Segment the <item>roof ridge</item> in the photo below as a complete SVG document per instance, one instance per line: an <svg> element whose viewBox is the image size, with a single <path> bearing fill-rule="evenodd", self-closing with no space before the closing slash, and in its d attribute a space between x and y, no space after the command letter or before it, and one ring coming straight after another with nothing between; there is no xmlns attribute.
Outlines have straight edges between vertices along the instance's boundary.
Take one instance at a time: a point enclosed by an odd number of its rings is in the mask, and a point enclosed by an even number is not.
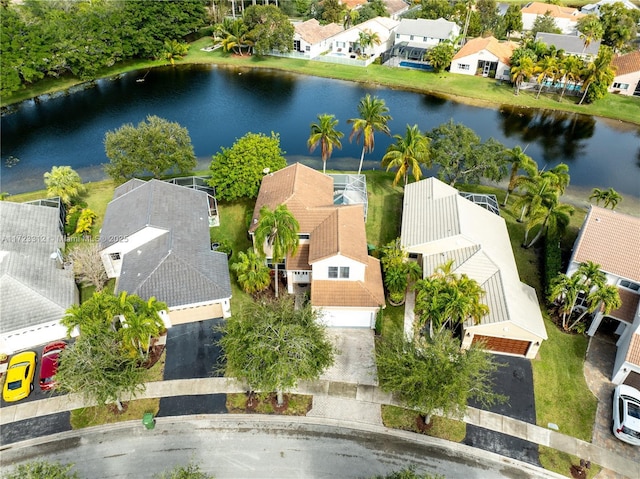
<svg viewBox="0 0 640 479"><path fill-rule="evenodd" d="M52 304L66 311L67 307L61 305L52 299L44 295L39 291L35 289L21 280L6 272L0 276L7 276L13 280L14 282L38 295L38 296Z"/></svg>

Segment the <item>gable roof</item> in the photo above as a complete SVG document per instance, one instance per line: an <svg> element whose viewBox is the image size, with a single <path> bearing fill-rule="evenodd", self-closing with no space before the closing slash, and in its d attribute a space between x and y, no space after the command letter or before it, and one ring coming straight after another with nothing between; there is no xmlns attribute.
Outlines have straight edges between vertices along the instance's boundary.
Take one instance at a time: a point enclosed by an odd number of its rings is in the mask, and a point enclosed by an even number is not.
<svg viewBox="0 0 640 479"><path fill-rule="evenodd" d="M441 18L436 20L422 19L407 19L403 18L395 31L396 34L407 35L414 35L424 37L444 39L448 39L457 26L456 22L451 22Z"/></svg>
<svg viewBox="0 0 640 479"><path fill-rule="evenodd" d="M408 251L423 251L423 271L425 275L432 274L435 265L441 265L450 259L454 260L454 271L476 280L485 291L484 303L490 306L490 313L482 318L481 324L509 321L545 340L547 337L535 290L520 281L505 221L501 217L462 197L454 188L432 177L415 183L410 183L405 189L401 233L401 243Z"/></svg>
<svg viewBox="0 0 640 479"><path fill-rule="evenodd" d="M628 350L625 359L628 362L640 366L640 333L637 329L632 335Z"/></svg>
<svg viewBox="0 0 640 479"><path fill-rule="evenodd" d="M51 255L64 247L63 238L59 226L59 209L51 207L2 201L0 205L0 229L2 233L2 241L0 249L0 332L4 333L41 324L59 320L64 316L66 309L77 302L78 294L72 270L68 268L63 269Z"/></svg>
<svg viewBox="0 0 640 479"><path fill-rule="evenodd" d="M576 21L586 15L581 13L575 8L561 6L547 3L537 2L532 2L521 8L521 13L524 13L540 15L544 15L548 12L553 18L562 18Z"/></svg>
<svg viewBox="0 0 640 479"><path fill-rule="evenodd" d="M326 25L322 25L315 19L311 19L304 22L296 23L294 27L295 32L304 40L310 44L316 44L344 30L342 26L335 23L331 23Z"/></svg>
<svg viewBox="0 0 640 479"><path fill-rule="evenodd" d="M457 52L453 58L455 60L475 54L485 50L493 54L505 65L510 65L510 59L517 46L514 42L508 41L500 41L492 36L484 38L477 38L470 40Z"/></svg>
<svg viewBox="0 0 640 479"><path fill-rule="evenodd" d="M309 250L309 264L330 257L338 255L344 256L364 264L368 264L368 254L365 230L363 223L363 205L352 205L348 206L336 207L333 212L312 232Z"/></svg>
<svg viewBox="0 0 640 479"><path fill-rule="evenodd" d="M365 270L365 281L356 281L314 280L311 290L311 302L313 306L320 307L379 307L385 304L385 299L383 287L380 263L378 259L368 256L368 264Z"/></svg>
<svg viewBox="0 0 640 479"><path fill-rule="evenodd" d="M408 3L403 0L384 0L384 5L385 3L386 10L389 14L392 17L399 14L404 12L409 9Z"/></svg>
<svg viewBox="0 0 640 479"><path fill-rule="evenodd" d="M539 41L548 46L554 46L558 49L562 49L568 54L597 55L600 47L601 42L600 40L592 41L586 48L584 40L577 35L570 35L550 33L542 32L538 32L534 40Z"/></svg>
<svg viewBox="0 0 640 479"><path fill-rule="evenodd" d="M640 72L640 50L635 50L635 51L622 55L617 55L613 58L611 63L615 70L615 76L625 75L631 73Z"/></svg>
<svg viewBox="0 0 640 479"><path fill-rule="evenodd" d="M359 7L366 4L369 0L340 0L340 2L339 3L350 9L358 8Z"/></svg>
<svg viewBox="0 0 640 479"><path fill-rule="evenodd" d="M640 282L640 218L616 212L615 211L592 205L586 217L574 248L572 261L579 263L590 261L599 264L602 271L636 282Z"/></svg>
<svg viewBox="0 0 640 479"><path fill-rule="evenodd" d="M120 275L117 282L116 292L125 291L147 299L152 296L172 307L198 303L204 303L231 297L231 288L226 254L212 251L210 246L208 196L205 192L157 180L146 181L132 180L116 190L117 195L108 205L101 233L101 249L105 248L148 227L154 227L162 231L158 236L123 255Z"/></svg>

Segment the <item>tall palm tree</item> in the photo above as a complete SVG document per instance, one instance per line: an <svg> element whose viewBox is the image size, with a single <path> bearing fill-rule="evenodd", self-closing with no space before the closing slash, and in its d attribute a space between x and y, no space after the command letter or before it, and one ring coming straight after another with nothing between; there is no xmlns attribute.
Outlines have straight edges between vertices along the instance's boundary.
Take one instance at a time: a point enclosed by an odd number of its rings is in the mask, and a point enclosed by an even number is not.
<svg viewBox="0 0 640 479"><path fill-rule="evenodd" d="M603 197L604 205L603 203L604 209L611 205L611 209L614 210L618 203L623 199L621 195L616 191L612 188L610 188L604 192Z"/></svg>
<svg viewBox="0 0 640 479"><path fill-rule="evenodd" d="M323 173L326 173L326 162L331 157L334 146L341 150L342 146L341 139L344 135L341 131L335 130L339 120L335 119L334 115L322 114L318 116L318 123L311 123L311 133L307 143L311 153L320 145L321 155L323 163Z"/></svg>
<svg viewBox="0 0 640 479"><path fill-rule="evenodd" d="M566 189L570 182L569 167L564 163L560 163L549 170L544 171L540 172L540 176L549 180L551 185L558 190L558 195L563 195Z"/></svg>
<svg viewBox="0 0 640 479"><path fill-rule="evenodd" d="M591 14L582 18L578 23L579 36L584 41L583 53L585 52L589 45L593 42L601 39L604 33L604 29L597 15Z"/></svg>
<svg viewBox="0 0 640 479"><path fill-rule="evenodd" d="M515 86L515 95L519 95L520 88L522 83L525 79L530 77L534 74L535 70L535 65L533 59L529 57L523 57L520 61L518 65L514 65L511 69L511 77Z"/></svg>
<svg viewBox="0 0 640 479"><path fill-rule="evenodd" d="M405 136L397 135L393 135L396 143L389 146L386 153L382 159L382 166L386 167L387 171L393 168L398 169L392 185L396 186L400 178L404 178L404 186L407 186L409 171L411 170L415 181L419 181L421 177L421 165L424 164L430 167L430 151L429 149L430 139L420 132L418 125L408 126L407 124Z"/></svg>
<svg viewBox="0 0 640 479"><path fill-rule="evenodd" d="M50 172L44 172L44 181L47 191L47 196L58 196L65 205L69 206L73 200L81 194L84 190L84 186L81 178L78 173L69 166L53 166Z"/></svg>
<svg viewBox="0 0 640 479"><path fill-rule="evenodd" d="M548 207L553 204L557 203L559 194L558 189L553 186L550 179L537 175L532 177L520 176L516 182L518 187L524 190L524 194L514 201L514 208L522 210L518 222L523 222L525 218L532 212L536 211L541 207ZM527 238L525 232L525 243Z"/></svg>
<svg viewBox="0 0 640 479"><path fill-rule="evenodd" d="M600 201L602 201L606 195L606 191L596 187L597 188L593 188L591 195L589 196L589 200L595 199L596 201L596 205L599 206Z"/></svg>
<svg viewBox="0 0 640 479"><path fill-rule="evenodd" d="M608 315L613 310L619 308L622 304L618 289L615 285L606 285L596 286L586 297L587 308L582 313L567 329L572 330L588 313L592 313L597 310L601 310L604 315Z"/></svg>
<svg viewBox="0 0 640 479"><path fill-rule="evenodd" d="M583 94L579 103L581 105L584 101L587 95L589 88L593 83L597 83L613 77L613 71L611 67L611 61L613 57L613 51L609 48L602 45L596 58L586 66L583 72Z"/></svg>
<svg viewBox="0 0 640 479"><path fill-rule="evenodd" d="M122 339L123 344L131 351L131 354L137 356L142 359L146 356L149 350L151 342L151 338L159 335L165 329L164 324L158 313L163 310L166 310L166 304L156 301L155 296L146 301L136 296L130 296L124 300L129 304L125 308L131 311L123 314L124 320L122 326L118 331Z"/></svg>
<svg viewBox="0 0 640 479"><path fill-rule="evenodd" d="M521 170L525 170L530 176L539 170L537 164L532 158L525 154L526 146L524 151L519 146L515 146L515 147L507 151L507 159L511 164L511 170L510 177L507 189L507 193L503 202L503 206L507 206L508 197L515 189L517 185L518 173Z"/></svg>
<svg viewBox="0 0 640 479"><path fill-rule="evenodd" d="M237 275L238 282L243 291L249 294L254 294L268 288L271 281L269 268L264 263L263 259L258 256L254 251L250 249L245 253L241 251L238 255L238 261L229 266Z"/></svg>
<svg viewBox="0 0 640 479"><path fill-rule="evenodd" d="M278 298L278 264L286 258L287 254L295 255L297 251L299 243L299 223L288 209L286 205L282 204L275 208L275 210L271 210L266 206L262 207L260 211L260 217L254 235L258 250L265 257L265 245L270 249L270 256L275 267L275 294Z"/></svg>
<svg viewBox="0 0 640 479"><path fill-rule="evenodd" d="M579 81L581 72L584 67L584 61L580 58L574 55L568 55L562 60L561 70L563 74L563 86L559 101L561 101L565 93L567 87L570 83L575 84Z"/></svg>
<svg viewBox="0 0 640 479"><path fill-rule="evenodd" d="M358 174L361 173L365 152L370 152L374 151L375 141L374 135L377 130L390 136L390 131L387 124L392 118L388 113L389 110L383 99L368 94L360 100L358 107L359 117L350 119L346 122L352 124L352 130L348 140L351 141L355 137L358 144L362 139L363 147L359 165Z"/></svg>
<svg viewBox="0 0 640 479"><path fill-rule="evenodd" d="M372 47L375 45L380 45L381 41L378 33L373 31L366 29L359 33L359 38L358 42L362 48L362 54L364 57L367 47Z"/></svg>
<svg viewBox="0 0 640 479"><path fill-rule="evenodd" d="M555 78L558 70L558 59L554 56L547 56L538 62L535 67L534 72L538 74L537 80L536 80L539 85L538 91L536 97L538 99L542 89L545 81L548 77Z"/></svg>
<svg viewBox="0 0 640 479"><path fill-rule="evenodd" d="M525 237L531 229L536 226L540 226L537 234L525 248L530 248L546 233L553 237L559 237L563 235L570 222L570 216L572 216L575 210L573 206L561 203L557 201L550 206L542 205L527 220Z"/></svg>

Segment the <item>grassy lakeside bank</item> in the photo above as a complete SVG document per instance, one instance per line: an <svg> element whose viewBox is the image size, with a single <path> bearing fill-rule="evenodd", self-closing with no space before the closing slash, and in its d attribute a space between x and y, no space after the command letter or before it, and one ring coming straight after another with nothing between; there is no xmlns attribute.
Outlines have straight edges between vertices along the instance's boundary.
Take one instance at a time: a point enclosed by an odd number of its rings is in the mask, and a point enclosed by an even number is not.
<svg viewBox="0 0 640 479"><path fill-rule="evenodd" d="M438 74L415 70L388 67L380 65L371 65L366 68L281 57L238 56L225 54L219 50L208 52L201 49L212 45L211 37L204 37L192 43L188 56L175 64L210 64L240 68L259 68L357 82L373 87L380 86L430 94L481 107L496 108L505 105L527 108L555 110L597 116L636 124L640 124L640 101L636 98L630 98L611 94L591 105L577 105L578 98L565 98L559 101L559 95L541 95L539 99L535 99L535 92L522 92L516 97L510 84L487 78L453 74L443 72ZM0 101L2 107L42 95L68 89L84 82L67 78L52 80L45 80ZM130 61L100 72L100 77L111 77L131 71L166 65L165 61Z"/></svg>

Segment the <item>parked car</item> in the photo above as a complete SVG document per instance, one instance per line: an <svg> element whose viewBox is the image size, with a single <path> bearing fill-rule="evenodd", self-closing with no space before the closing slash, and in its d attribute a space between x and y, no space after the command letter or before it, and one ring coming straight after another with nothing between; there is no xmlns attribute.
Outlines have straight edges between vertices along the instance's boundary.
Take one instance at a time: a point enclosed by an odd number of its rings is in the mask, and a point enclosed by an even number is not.
<svg viewBox="0 0 640 479"><path fill-rule="evenodd" d="M35 369L37 360L37 354L32 351L26 351L14 355L10 360L7 370L5 383L3 389L3 397L4 401L9 402L17 401L28 397L33 388L33 381L35 373Z"/></svg>
<svg viewBox="0 0 640 479"><path fill-rule="evenodd" d="M56 386L55 375L57 371L60 352L67 346L67 343L63 341L56 341L46 345L43 349L42 354L42 358L39 379L39 383L41 390L51 390Z"/></svg>
<svg viewBox="0 0 640 479"><path fill-rule="evenodd" d="M640 447L640 391L630 386L624 385L619 385L614 389L613 404L613 432L616 437L623 441Z"/></svg>

